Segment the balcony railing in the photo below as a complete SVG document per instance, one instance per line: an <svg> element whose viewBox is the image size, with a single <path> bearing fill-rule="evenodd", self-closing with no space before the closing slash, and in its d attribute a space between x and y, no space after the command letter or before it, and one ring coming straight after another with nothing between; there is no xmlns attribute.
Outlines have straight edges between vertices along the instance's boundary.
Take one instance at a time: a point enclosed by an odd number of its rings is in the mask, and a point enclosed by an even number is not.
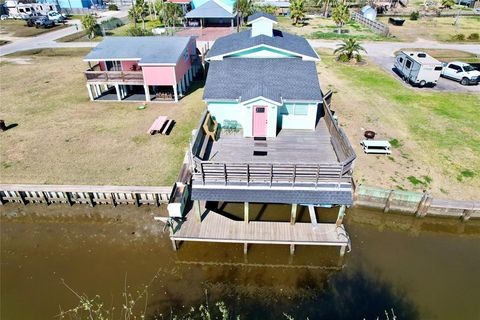
<svg viewBox="0 0 480 320"><path fill-rule="evenodd" d="M95 66L85 71L85 74L87 82L117 83L138 84L143 84L144 82L143 75L143 71L100 71L98 67Z"/></svg>
<svg viewBox="0 0 480 320"><path fill-rule="evenodd" d="M205 133L206 129L216 127L209 122L213 121L206 112L201 120L190 149L190 161L193 180L203 184L243 185L248 186L278 186L293 187L297 186L312 187L317 187L328 184L350 184L353 170L353 166L356 156L344 132L333 120L329 109L331 94L327 93L324 101L325 121L331 136L331 142L338 160L334 162L304 163L285 163L245 162L224 162L203 160L205 151L208 147L209 141L215 135Z"/></svg>

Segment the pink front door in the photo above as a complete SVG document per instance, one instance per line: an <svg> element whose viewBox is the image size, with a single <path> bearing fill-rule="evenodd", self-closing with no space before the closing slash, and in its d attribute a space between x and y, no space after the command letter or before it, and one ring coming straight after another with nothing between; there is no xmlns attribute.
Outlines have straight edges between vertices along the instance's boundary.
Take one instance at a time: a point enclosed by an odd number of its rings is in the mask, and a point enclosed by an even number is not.
<svg viewBox="0 0 480 320"><path fill-rule="evenodd" d="M265 106L253 106L253 136L256 137L266 137L267 133L267 114L268 108Z"/></svg>

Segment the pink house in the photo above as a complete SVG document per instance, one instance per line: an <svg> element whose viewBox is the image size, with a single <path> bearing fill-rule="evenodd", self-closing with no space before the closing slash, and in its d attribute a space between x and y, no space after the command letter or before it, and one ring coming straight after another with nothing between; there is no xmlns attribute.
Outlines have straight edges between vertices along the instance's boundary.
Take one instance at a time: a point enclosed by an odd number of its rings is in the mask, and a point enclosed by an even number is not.
<svg viewBox="0 0 480 320"><path fill-rule="evenodd" d="M197 55L195 37L166 37L154 36L152 37L108 37L96 46L84 59L88 63L90 68L85 72L87 82L86 86L91 100L110 101L173 101L177 102L179 98L186 94L191 83L202 67Z"/></svg>

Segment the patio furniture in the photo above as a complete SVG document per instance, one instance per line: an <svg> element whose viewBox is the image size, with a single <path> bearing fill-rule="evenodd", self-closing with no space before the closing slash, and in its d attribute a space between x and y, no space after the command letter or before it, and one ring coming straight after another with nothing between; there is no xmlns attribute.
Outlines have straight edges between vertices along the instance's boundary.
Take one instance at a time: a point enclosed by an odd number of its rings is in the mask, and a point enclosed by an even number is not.
<svg viewBox="0 0 480 320"><path fill-rule="evenodd" d="M161 131L167 121L167 117L165 116L161 116L157 118L148 130L147 133L151 134L152 135Z"/></svg>

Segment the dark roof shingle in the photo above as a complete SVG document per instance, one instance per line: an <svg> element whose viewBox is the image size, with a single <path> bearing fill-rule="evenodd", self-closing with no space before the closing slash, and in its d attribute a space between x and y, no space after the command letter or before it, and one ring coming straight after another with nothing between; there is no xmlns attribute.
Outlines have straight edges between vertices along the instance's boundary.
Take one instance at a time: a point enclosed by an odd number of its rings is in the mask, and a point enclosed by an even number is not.
<svg viewBox="0 0 480 320"><path fill-rule="evenodd" d="M292 52L301 55L310 57L318 60L318 56L306 39L292 34L274 29L273 32L273 37L265 35L258 35L254 37L251 36L251 30L248 30L222 37L217 39L208 53L206 57L208 59L217 56L221 56L238 51L261 45L265 45Z"/></svg>
<svg viewBox="0 0 480 320"><path fill-rule="evenodd" d="M249 16L247 22L248 23L250 23L255 20L264 17L262 18L266 18L275 22L277 22L277 18L274 16L270 14L263 12L259 12Z"/></svg>
<svg viewBox="0 0 480 320"><path fill-rule="evenodd" d="M103 60L126 59L139 59L141 64L176 64L190 41L192 37L164 36L149 36L147 37L108 37L101 42L84 57L84 60Z"/></svg>
<svg viewBox="0 0 480 320"><path fill-rule="evenodd" d="M299 101L321 101L322 97L315 62L311 61L304 61L298 58L262 59L228 58L221 61L211 61L205 86L204 95L204 100L236 100L245 101L262 96L263 97L280 103L284 100Z"/></svg>

